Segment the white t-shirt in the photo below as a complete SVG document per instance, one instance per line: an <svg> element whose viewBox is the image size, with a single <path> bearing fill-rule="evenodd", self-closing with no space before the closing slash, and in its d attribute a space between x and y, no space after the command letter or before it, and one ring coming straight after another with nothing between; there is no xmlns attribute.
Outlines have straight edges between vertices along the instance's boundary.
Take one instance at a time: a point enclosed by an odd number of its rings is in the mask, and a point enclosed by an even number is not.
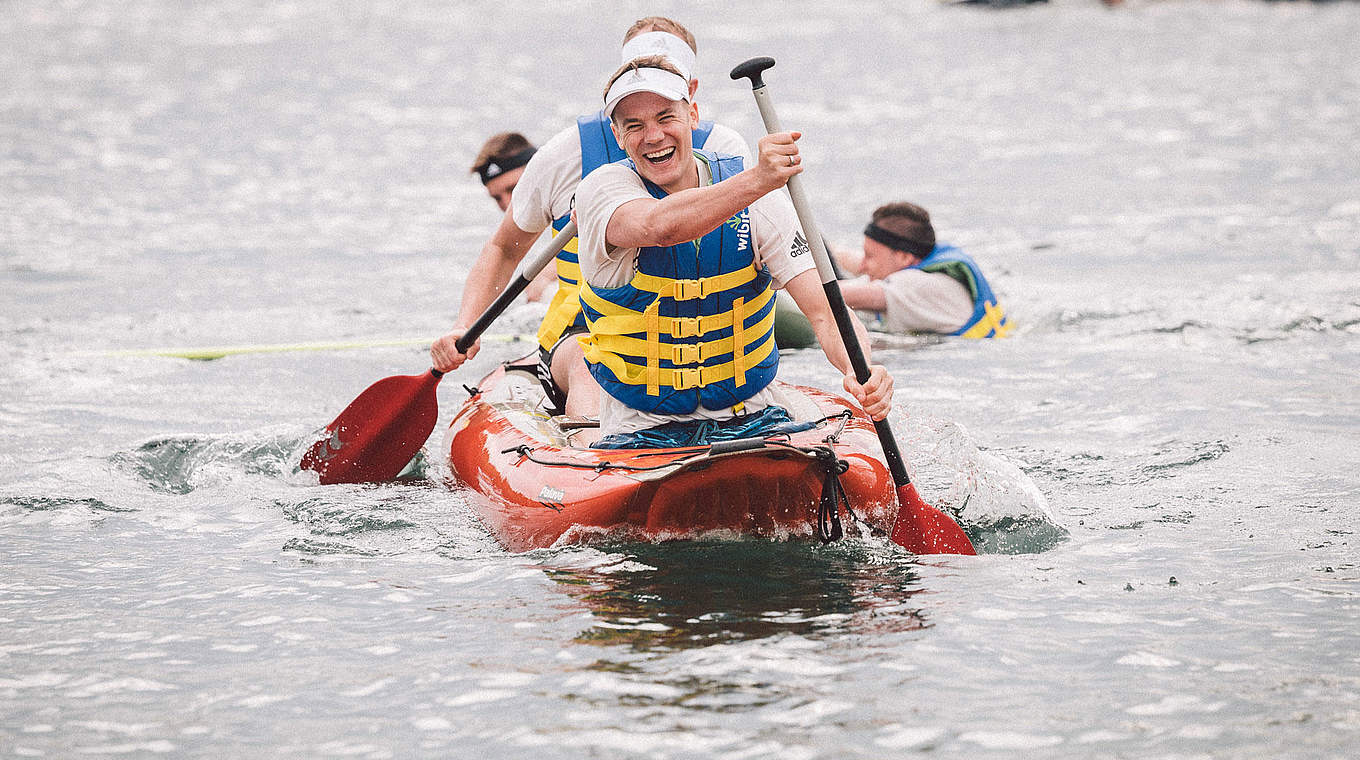
<svg viewBox="0 0 1360 760"><path fill-rule="evenodd" d="M581 182L582 158L578 127L574 124L555 135L539 148L526 166L512 194L511 210L515 224L523 231L534 233L544 231L554 220L570 212L577 187ZM727 155L742 155L749 165L751 155L747 144L737 132L721 124L715 124L703 149Z"/></svg>
<svg viewBox="0 0 1360 760"><path fill-rule="evenodd" d="M864 312L871 318L865 321L870 329L893 333L927 333L952 334L964 325L972 315L974 309L973 300L966 286L947 274L908 268L893 273L877 284L883 288L887 309L883 312Z"/></svg>
<svg viewBox="0 0 1360 760"><path fill-rule="evenodd" d="M639 248L609 248L605 241L606 228L615 211L623 204L640 198L651 199L639 174L624 166L608 165L598 169L581 182L577 195L578 255L584 279L593 286L608 288L628 283L635 271ZM782 190L769 193L749 205L749 216L756 266L767 266L773 280L772 287L781 288L794 277L816 267L802 233L790 198ZM605 435L649 428L669 422L691 419L727 419L735 415L732 409L711 410L700 407L690 415L658 415L635 410L605 392L601 399L600 434ZM744 412L754 412L771 405L783 405L772 383L742 403ZM700 185L708 185L711 181L707 165L698 161Z"/></svg>

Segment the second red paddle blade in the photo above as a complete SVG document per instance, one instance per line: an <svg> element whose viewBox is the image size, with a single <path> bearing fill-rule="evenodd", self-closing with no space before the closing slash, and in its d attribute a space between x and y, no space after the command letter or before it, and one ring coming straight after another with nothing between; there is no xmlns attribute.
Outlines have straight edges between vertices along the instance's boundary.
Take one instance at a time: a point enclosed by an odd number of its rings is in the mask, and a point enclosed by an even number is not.
<svg viewBox="0 0 1360 760"><path fill-rule="evenodd" d="M322 484L380 482L391 480L401 472L425 443L437 422L438 414L436 389L441 376L432 370L418 375L388 377L373 384L357 397L326 429L326 437L316 442L302 458L300 468L317 472Z"/></svg>

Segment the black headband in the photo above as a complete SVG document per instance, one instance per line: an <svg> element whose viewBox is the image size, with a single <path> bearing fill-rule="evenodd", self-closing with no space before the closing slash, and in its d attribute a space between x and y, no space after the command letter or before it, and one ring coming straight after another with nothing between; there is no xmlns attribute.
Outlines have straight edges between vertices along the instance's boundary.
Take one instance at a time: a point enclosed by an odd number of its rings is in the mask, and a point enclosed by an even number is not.
<svg viewBox="0 0 1360 760"><path fill-rule="evenodd" d="M899 235L870 222L866 227L863 234L868 238L895 250L901 251L922 258L929 256L935 246L924 242L915 240Z"/></svg>
<svg viewBox="0 0 1360 760"><path fill-rule="evenodd" d="M486 185L493 179L508 171L526 165L536 151L532 146L507 157L498 160L493 159L486 164L477 168L482 184Z"/></svg>

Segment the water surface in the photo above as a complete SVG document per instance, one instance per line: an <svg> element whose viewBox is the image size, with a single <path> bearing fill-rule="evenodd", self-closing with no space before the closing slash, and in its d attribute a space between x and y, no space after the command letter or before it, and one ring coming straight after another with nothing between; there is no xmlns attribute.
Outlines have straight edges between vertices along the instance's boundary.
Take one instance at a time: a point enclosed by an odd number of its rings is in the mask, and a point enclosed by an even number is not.
<svg viewBox="0 0 1360 760"><path fill-rule="evenodd" d="M18 757L900 757L1351 757L1360 752L1360 571L1355 544L1360 353L1360 5L1230 2L1133 3L1116 10L1073 0L998 12L920 2L820 6L687 4L203 3L12 3L0 22L0 420L0 755ZM780 61L767 78L785 124L806 132L807 185L825 233L850 246L875 204L907 198L930 208L941 234L981 260L1021 329L1007 342L920 341L876 353L898 378L894 423L923 494L961 517L985 551L979 558L915 558L881 542L601 544L514 555L501 550L445 485L439 434L415 479L393 485L316 487L291 471L300 445L372 380L425 367L420 347L240 355L200 363L107 352L152 347L435 336L451 323L473 256L497 218L467 165L487 134L517 128L539 142L595 104L627 22L654 12L682 19L700 38L701 112L758 137L755 105L725 71L754 54ZM445 421L480 374L526 346L488 340L482 356L440 388ZM788 377L834 388L839 378L817 354L785 356ZM531 332L534 310L517 308L494 331Z"/></svg>

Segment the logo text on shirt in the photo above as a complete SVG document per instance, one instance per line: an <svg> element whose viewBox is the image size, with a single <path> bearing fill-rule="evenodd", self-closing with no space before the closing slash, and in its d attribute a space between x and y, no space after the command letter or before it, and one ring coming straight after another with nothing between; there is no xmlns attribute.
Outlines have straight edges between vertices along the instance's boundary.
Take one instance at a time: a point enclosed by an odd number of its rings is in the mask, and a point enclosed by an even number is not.
<svg viewBox="0 0 1360 760"><path fill-rule="evenodd" d="M750 226L748 210L744 209L735 215L727 220L726 225L736 232L738 236L737 241L737 251L744 251L748 248L750 241Z"/></svg>

